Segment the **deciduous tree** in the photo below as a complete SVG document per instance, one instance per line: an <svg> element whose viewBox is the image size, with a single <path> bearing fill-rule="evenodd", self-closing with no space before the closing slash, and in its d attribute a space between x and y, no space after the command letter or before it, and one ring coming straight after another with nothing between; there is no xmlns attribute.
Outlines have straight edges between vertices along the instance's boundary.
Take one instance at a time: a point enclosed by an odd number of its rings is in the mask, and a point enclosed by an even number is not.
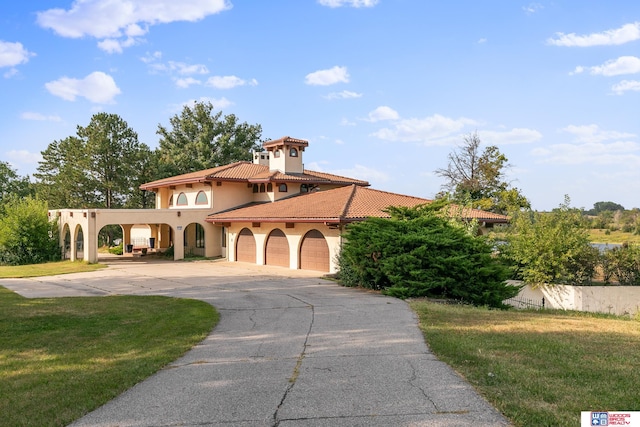
<svg viewBox="0 0 640 427"><path fill-rule="evenodd" d="M528 208L530 205L528 200L521 194L519 189L512 187L505 179L505 172L510 166L506 157L496 146L488 146L480 153L481 140L476 132L464 137L464 143L456 150L449 154L447 169L436 169L435 174L446 179L443 188L453 201L475 208L503 214L507 213L512 206Z"/></svg>

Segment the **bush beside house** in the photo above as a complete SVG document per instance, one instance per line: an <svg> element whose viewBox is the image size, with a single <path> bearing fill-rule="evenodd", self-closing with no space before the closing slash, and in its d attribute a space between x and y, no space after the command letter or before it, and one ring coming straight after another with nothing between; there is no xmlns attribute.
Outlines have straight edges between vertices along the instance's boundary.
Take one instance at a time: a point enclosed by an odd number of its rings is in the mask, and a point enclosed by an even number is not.
<svg viewBox="0 0 640 427"><path fill-rule="evenodd" d="M492 247L485 238L478 236L465 224L449 217L442 211L442 205L434 204L413 208L389 208L390 218L371 218L349 226L344 236L345 240L339 258L341 282L347 286L360 286L381 291L385 294L403 298L414 297L448 298L477 305L484 305L504 308L503 301L518 294L519 288L507 285L508 269L494 256Z"/></svg>

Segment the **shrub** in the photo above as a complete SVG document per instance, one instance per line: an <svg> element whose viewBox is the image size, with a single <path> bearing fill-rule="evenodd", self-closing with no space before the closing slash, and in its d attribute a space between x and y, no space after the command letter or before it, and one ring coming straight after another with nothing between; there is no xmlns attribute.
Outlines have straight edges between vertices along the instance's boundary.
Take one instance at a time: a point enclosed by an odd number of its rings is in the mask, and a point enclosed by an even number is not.
<svg viewBox="0 0 640 427"><path fill-rule="evenodd" d="M386 294L402 298L413 297L429 297L450 298L475 304L496 307L504 307L502 301L516 295L519 289L505 284L509 271L492 254L492 248L485 239L468 233L465 226L446 217L436 208L390 208L391 219L371 218L359 223L351 224L344 236L345 240L339 260L341 282L348 286L361 286L382 291Z"/></svg>
<svg viewBox="0 0 640 427"><path fill-rule="evenodd" d="M121 242L119 245L111 247L108 249L109 253L117 255L122 255L123 253L123 245Z"/></svg>
<svg viewBox="0 0 640 427"><path fill-rule="evenodd" d="M640 247L624 244L623 246L614 248L606 251L602 256L602 263L603 273L607 281L613 278L621 285L626 286L640 286Z"/></svg>
<svg viewBox="0 0 640 427"><path fill-rule="evenodd" d="M544 284L584 284L590 282L594 275L598 260L598 251L590 245L587 223L580 211L569 207L569 200L567 196L563 205L549 213L542 213L530 211L513 212L511 225L507 233L507 245L501 248L501 256L512 266L515 278L520 279L533 286Z"/></svg>
<svg viewBox="0 0 640 427"><path fill-rule="evenodd" d="M58 234L58 226L56 221L49 221L47 203L30 197L24 198L12 197L4 206L4 214L0 219L0 264L13 265L35 264L60 259L60 252Z"/></svg>

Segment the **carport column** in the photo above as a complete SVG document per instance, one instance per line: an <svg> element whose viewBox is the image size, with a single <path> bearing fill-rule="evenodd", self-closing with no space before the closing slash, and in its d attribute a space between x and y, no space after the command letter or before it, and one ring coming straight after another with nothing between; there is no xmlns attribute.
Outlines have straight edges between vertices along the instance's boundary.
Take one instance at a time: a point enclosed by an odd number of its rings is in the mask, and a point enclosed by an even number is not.
<svg viewBox="0 0 640 427"><path fill-rule="evenodd" d="M84 243L84 260L90 263L98 263L98 230L96 230L96 211L85 212L83 213L84 231L83 235Z"/></svg>
<svg viewBox="0 0 640 427"><path fill-rule="evenodd" d="M186 226L182 225L177 225L176 228L173 241L174 245L174 260L180 260L184 259L184 232Z"/></svg>
<svg viewBox="0 0 640 427"><path fill-rule="evenodd" d="M126 253L126 248L128 244L131 244L131 234L132 224L120 224L121 227L123 232L123 237L122 241L123 247L123 253Z"/></svg>
<svg viewBox="0 0 640 427"><path fill-rule="evenodd" d="M77 244L76 239L76 224L72 221L69 220L68 224L70 232L70 261L74 262L77 260L76 253Z"/></svg>

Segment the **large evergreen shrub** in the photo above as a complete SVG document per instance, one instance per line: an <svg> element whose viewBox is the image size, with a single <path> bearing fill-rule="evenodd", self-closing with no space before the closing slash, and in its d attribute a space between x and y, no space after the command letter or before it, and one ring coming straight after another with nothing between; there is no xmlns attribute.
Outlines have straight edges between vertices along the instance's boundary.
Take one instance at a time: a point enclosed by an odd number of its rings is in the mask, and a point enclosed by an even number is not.
<svg viewBox="0 0 640 427"><path fill-rule="evenodd" d="M359 223L351 224L344 236L345 241L339 258L340 277L343 284L381 290L386 294L403 298L412 297L425 297L450 298L478 305L486 305L494 307L503 307L503 301L517 294L518 288L505 284L509 271L493 256L491 245L483 238L469 232L468 228L443 214L439 206L416 208L390 208L391 219L371 218Z"/></svg>

